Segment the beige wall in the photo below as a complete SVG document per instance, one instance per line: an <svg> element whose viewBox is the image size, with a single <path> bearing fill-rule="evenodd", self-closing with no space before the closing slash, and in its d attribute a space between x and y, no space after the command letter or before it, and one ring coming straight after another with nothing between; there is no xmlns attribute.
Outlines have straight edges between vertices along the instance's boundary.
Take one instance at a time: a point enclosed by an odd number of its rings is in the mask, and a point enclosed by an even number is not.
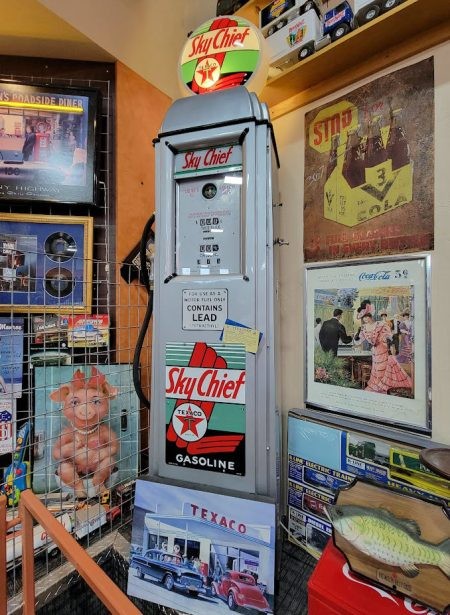
<svg viewBox="0 0 450 615"><path fill-rule="evenodd" d="M44 6L125 65L131 68L142 77L173 98L179 97L180 90L177 75L179 55L189 32L215 15L216 0L95 0L38 0Z"/></svg>
<svg viewBox="0 0 450 615"><path fill-rule="evenodd" d="M330 96L289 114L275 121L274 128L281 161L280 184L282 207L280 236L290 241L290 245L280 250L281 260L281 376L282 411L285 418L290 408L304 408L304 346L306 341L303 323L303 279L304 275L303 252L303 179L304 157L304 113L385 73L407 65L434 54L435 66L435 248L431 255L432 369L432 436L434 440L450 444L450 407L449 403L450 361L450 319L448 312L450 301L450 206L449 173L450 121L450 70L448 59L450 52L450 43L446 43L410 59Z"/></svg>

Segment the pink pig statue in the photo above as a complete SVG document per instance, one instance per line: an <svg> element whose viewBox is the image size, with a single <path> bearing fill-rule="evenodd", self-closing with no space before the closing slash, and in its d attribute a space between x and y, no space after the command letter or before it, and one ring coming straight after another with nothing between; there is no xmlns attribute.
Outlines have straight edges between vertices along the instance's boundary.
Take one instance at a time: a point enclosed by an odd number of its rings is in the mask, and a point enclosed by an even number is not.
<svg viewBox="0 0 450 615"><path fill-rule="evenodd" d="M59 462L57 473L62 483L73 489L76 497L87 497L87 492L84 480L89 477L96 493L102 491L114 468L115 456L118 450L118 440L113 430L101 421L109 414L109 401L117 395L118 389L107 382L104 374L92 367L91 376L88 380L80 370L75 371L71 382L52 392L49 397L54 401L63 403L62 412L71 425L64 428L53 447L53 458Z"/></svg>

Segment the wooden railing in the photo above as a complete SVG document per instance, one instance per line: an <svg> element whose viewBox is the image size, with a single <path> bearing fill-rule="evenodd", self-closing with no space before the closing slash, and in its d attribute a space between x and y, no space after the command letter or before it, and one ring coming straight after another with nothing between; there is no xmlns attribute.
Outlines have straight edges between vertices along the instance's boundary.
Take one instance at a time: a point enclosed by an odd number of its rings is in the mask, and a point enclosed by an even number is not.
<svg viewBox="0 0 450 615"><path fill-rule="evenodd" d="M6 496L0 496L0 615L7 615L7 589L6 534L7 530L20 522L22 526L22 570L23 592L23 615L31 615L35 613L34 547L33 532L33 518L46 530L49 536L75 568L96 595L113 615L139 615L140 612L127 597L92 559L67 530L59 523L34 494L30 489L21 493L19 508L19 518L7 523L6 516Z"/></svg>

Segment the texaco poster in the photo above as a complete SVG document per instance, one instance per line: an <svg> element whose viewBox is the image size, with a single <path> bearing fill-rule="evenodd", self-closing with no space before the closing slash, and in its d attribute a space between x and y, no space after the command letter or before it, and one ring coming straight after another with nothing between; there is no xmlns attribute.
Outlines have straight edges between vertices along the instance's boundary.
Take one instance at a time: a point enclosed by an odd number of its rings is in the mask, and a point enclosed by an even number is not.
<svg viewBox="0 0 450 615"><path fill-rule="evenodd" d="M388 74L306 114L305 119L304 246L304 262L322 261L365 256L377 256L433 249L434 205L434 58L429 58L415 64Z"/></svg>
<svg viewBox="0 0 450 615"><path fill-rule="evenodd" d="M245 347L240 344L226 344L208 345L202 341L194 343L169 343L166 347L166 463L194 469L245 476L245 430L246 418L245 395Z"/></svg>

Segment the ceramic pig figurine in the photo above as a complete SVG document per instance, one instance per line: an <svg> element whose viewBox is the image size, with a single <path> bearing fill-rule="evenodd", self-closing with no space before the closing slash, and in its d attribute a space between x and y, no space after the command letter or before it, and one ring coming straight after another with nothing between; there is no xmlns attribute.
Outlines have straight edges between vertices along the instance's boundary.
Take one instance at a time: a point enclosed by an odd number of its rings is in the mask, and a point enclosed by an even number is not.
<svg viewBox="0 0 450 615"><path fill-rule="evenodd" d="M105 376L93 366L89 380L79 369L75 372L71 382L50 393L50 399L63 404L62 411L70 425L64 428L53 447L53 458L59 462L57 473L63 485L73 488L76 497L87 497L84 479L91 479L91 483L97 494L103 489L113 470L118 446L117 436L111 428L101 421L109 414L109 400L117 395L118 389L107 382Z"/></svg>

